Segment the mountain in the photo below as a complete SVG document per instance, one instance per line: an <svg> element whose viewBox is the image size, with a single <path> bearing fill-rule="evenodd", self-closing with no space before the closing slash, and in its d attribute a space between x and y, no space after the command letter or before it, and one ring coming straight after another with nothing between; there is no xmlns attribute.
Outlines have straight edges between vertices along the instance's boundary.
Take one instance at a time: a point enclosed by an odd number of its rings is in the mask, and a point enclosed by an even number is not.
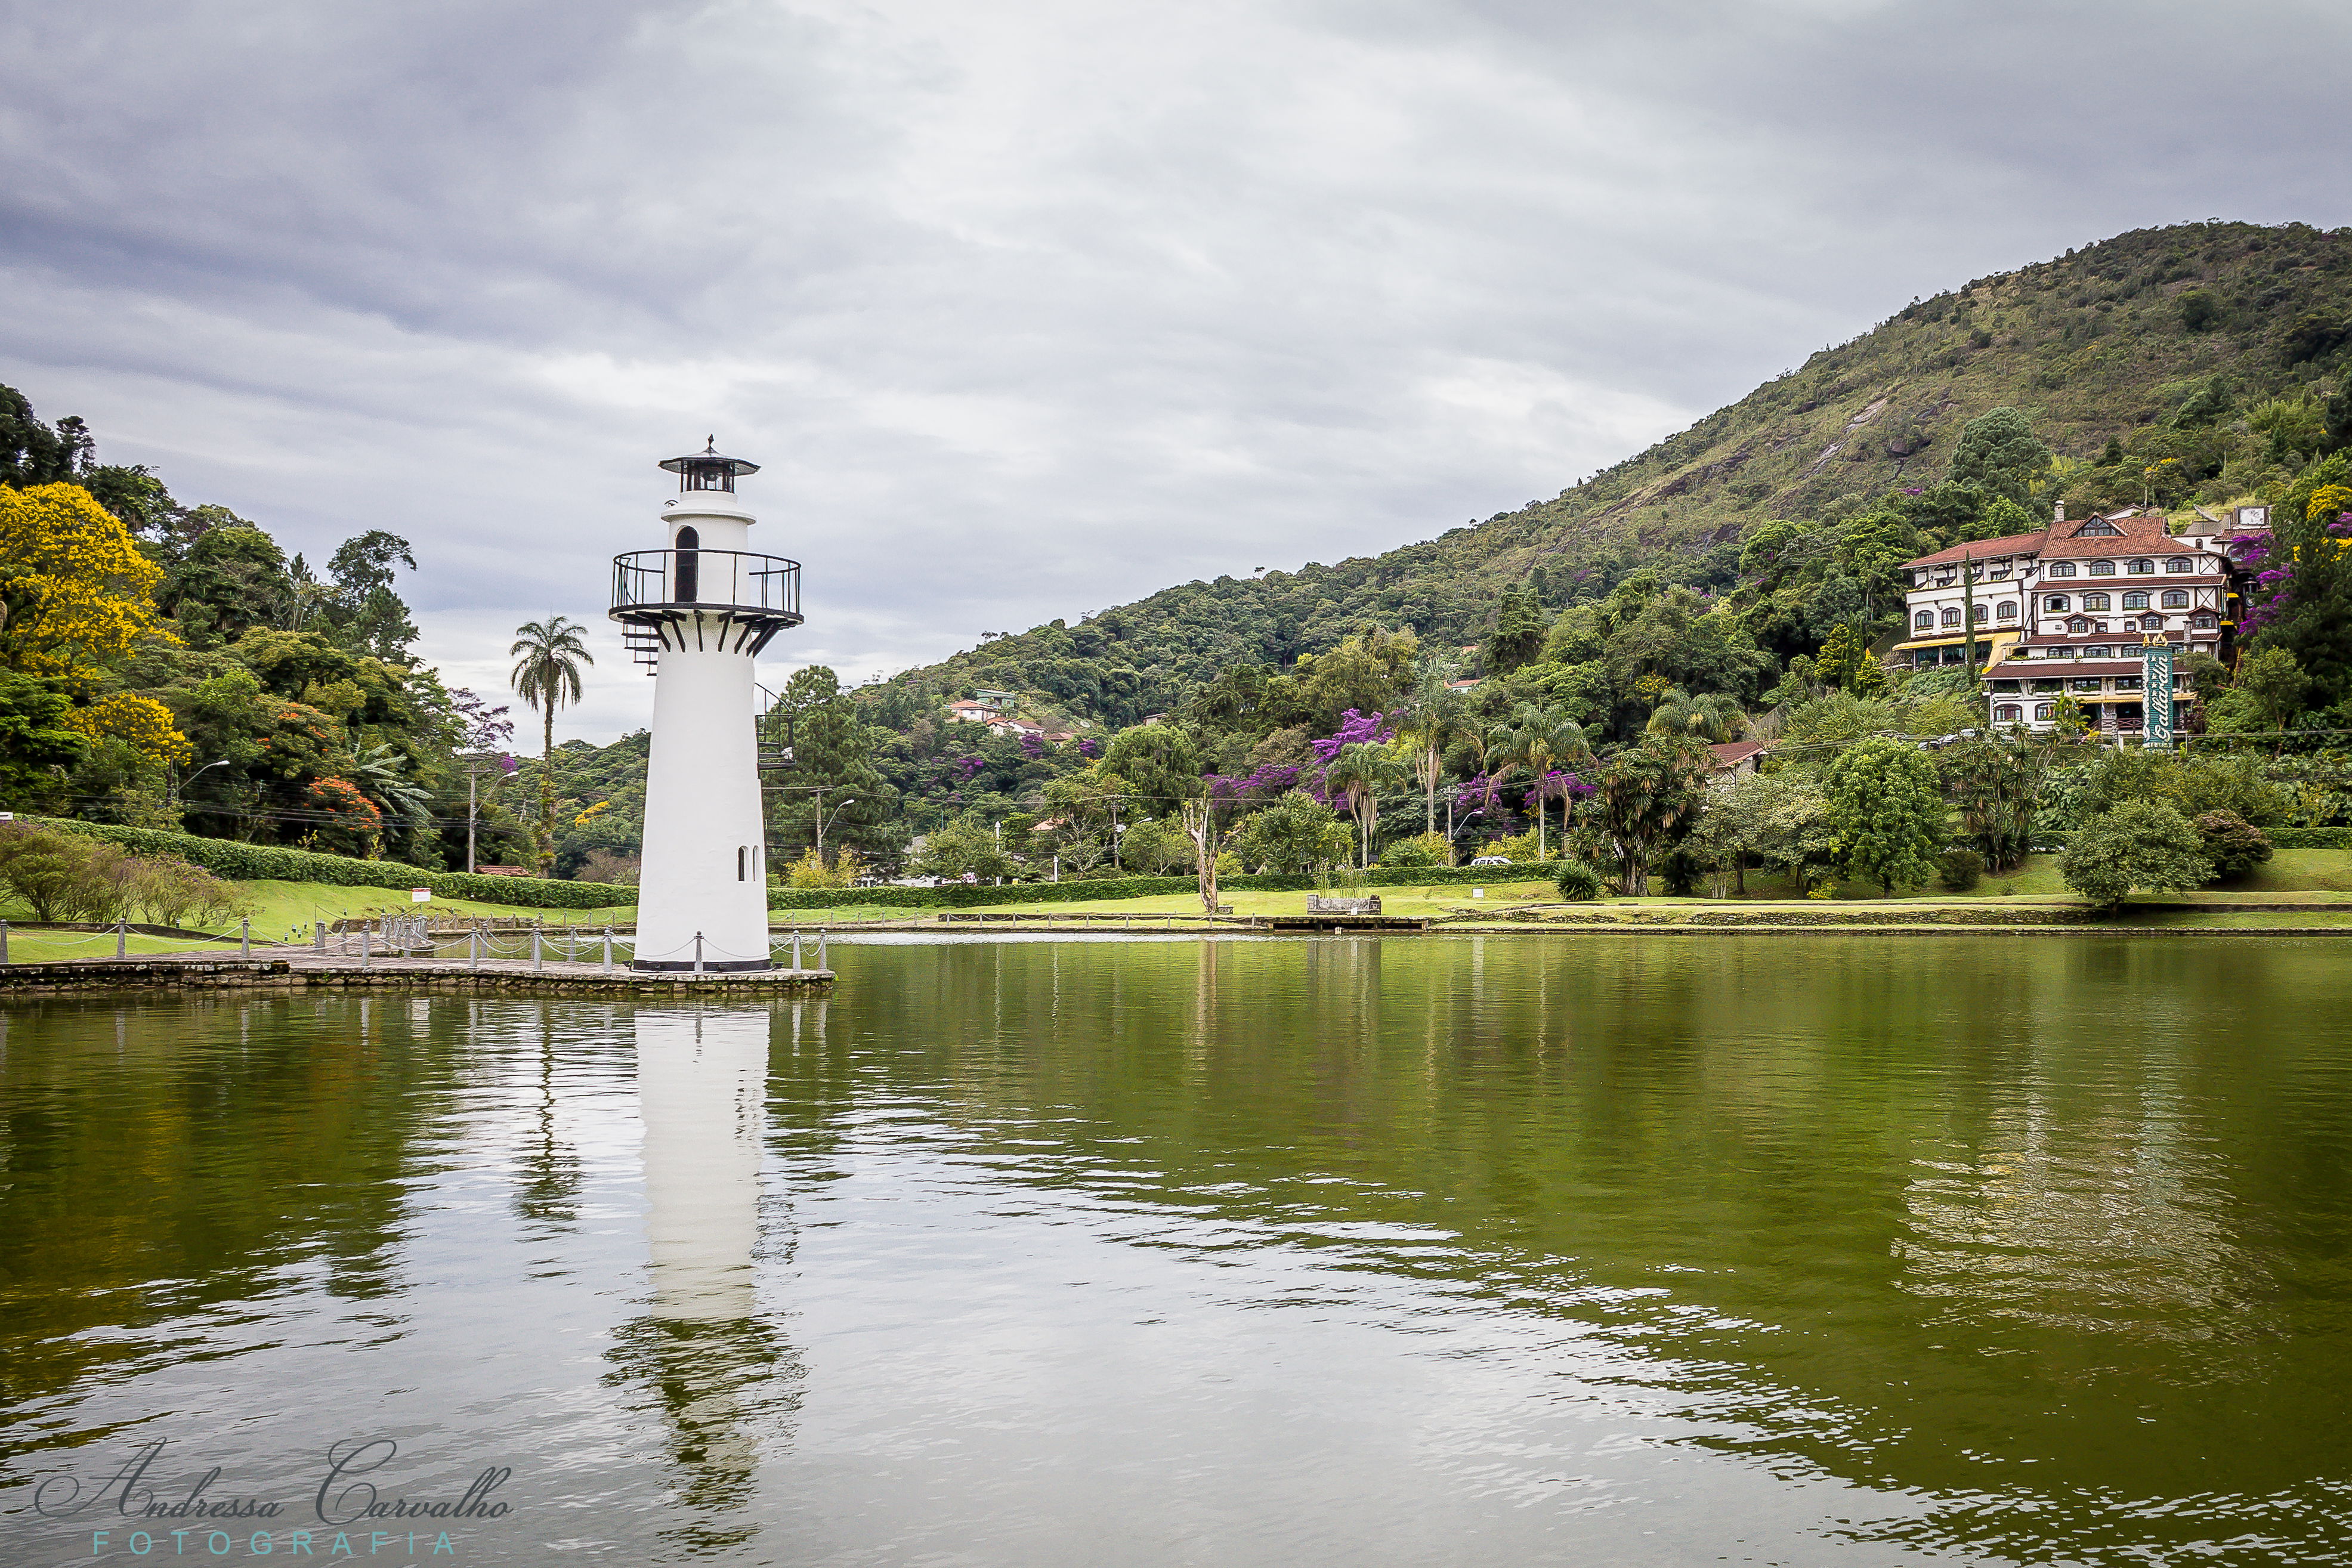
<svg viewBox="0 0 2352 1568"><path fill-rule="evenodd" d="M2059 458L2036 502L2210 504L2280 486L2313 454L2352 437L2352 232L2213 222L2137 231L1922 300L1670 437L1546 501L1381 554L1250 579L1196 580L1068 625L1063 620L993 640L866 691L870 713L893 727L940 698L987 687L1026 693L1039 713L1116 728L1171 706L1229 665L1286 665L1370 624L1412 628L1427 643L1470 644L1492 629L1505 586L1528 582L1549 607L1602 596L1629 571L1651 566L1666 580L1723 588L1735 582L1740 538L1763 518L1848 517L1891 490L1931 487L1947 477L1957 437L1969 420L1997 407L2017 407Z"/></svg>

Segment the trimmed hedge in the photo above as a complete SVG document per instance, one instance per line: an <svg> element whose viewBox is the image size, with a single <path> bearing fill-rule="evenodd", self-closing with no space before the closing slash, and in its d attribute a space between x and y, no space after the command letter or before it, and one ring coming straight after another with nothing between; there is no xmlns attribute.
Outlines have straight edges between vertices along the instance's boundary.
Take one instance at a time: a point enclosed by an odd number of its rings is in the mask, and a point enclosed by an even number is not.
<svg viewBox="0 0 2352 1568"><path fill-rule="evenodd" d="M2315 827L2276 827L2263 830L2274 849L2352 849L2352 829Z"/></svg>
<svg viewBox="0 0 2352 1568"><path fill-rule="evenodd" d="M373 861L166 831L58 819L26 819L117 843L139 854L174 854L224 877L238 881L275 880L396 889L426 886L437 896L527 908L583 909L635 904L638 890L633 886L427 871L393 862ZM959 908L1006 904L1071 902L1185 894L1197 891L1196 878L1188 875L979 885L771 890L768 905L774 910L814 909L845 905ZM1375 867L1357 874L1348 884L1375 888L1486 884L1550 879L1559 862L1496 867ZM1245 875L1221 879L1222 889L1247 892L1314 891L1323 885L1311 876Z"/></svg>
<svg viewBox="0 0 2352 1568"><path fill-rule="evenodd" d="M857 905L958 908L1008 904L1070 902L1189 894L1198 890L1195 877L1134 877L995 885L950 883L936 888L898 887L780 890L770 893L771 909L788 910ZM1549 862L1506 867L1376 867L1360 874L1361 884L1370 887L1489 885L1506 882L1547 881L1560 862ZM1310 876L1244 875L1220 878L1220 890L1245 892L1320 891L1322 885Z"/></svg>
<svg viewBox="0 0 2352 1568"><path fill-rule="evenodd" d="M436 896L530 908L595 908L635 904L635 887L537 878L500 877L427 871L394 862L373 861L167 831L59 819L22 819L108 841L138 854L173 854L233 881L275 880L394 889L427 886Z"/></svg>

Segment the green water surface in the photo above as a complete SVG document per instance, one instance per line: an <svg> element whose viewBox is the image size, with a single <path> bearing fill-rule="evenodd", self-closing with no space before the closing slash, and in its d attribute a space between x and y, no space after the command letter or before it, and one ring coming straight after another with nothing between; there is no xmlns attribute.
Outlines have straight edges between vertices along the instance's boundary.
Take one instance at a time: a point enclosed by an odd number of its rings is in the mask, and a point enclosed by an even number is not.
<svg viewBox="0 0 2352 1568"><path fill-rule="evenodd" d="M2352 1561L2346 1408L2352 1371L2352 944L2034 936L876 941L835 944L836 997L762 1006L415 996L56 1001L0 1007L0 1562L232 1561L288 1560L294 1529L375 1562L893 1563L2268 1563ZM351 1479L321 1507L331 1448L376 1442L378 1496L446 1501L497 1469L498 1516L337 1523ZM150 1516L217 1466L202 1496L277 1501L278 1515L222 1521Z"/></svg>

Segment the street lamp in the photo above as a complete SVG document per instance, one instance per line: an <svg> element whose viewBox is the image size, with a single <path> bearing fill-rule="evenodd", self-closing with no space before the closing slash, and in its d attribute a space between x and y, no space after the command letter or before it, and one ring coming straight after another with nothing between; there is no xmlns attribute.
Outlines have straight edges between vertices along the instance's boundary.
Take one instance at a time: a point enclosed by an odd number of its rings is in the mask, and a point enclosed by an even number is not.
<svg viewBox="0 0 2352 1568"><path fill-rule="evenodd" d="M199 768L180 779L171 791L169 804L175 804L184 797L185 789L198 776L213 768L227 765L230 759L221 758Z"/></svg>
<svg viewBox="0 0 2352 1568"><path fill-rule="evenodd" d="M816 816L815 849L821 862L823 857L823 832L824 819L824 808L820 792L815 801ZM854 796L836 803L833 809L836 817L840 811L856 801Z"/></svg>

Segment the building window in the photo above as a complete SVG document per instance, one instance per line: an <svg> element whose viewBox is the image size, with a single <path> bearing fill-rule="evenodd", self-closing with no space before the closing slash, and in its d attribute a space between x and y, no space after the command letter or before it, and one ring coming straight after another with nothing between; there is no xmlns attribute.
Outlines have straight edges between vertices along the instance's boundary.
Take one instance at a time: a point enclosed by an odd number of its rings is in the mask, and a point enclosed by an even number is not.
<svg viewBox="0 0 2352 1568"><path fill-rule="evenodd" d="M2048 721L2053 717L2054 705L2045 703L2034 705L2034 716L2037 721Z"/></svg>
<svg viewBox="0 0 2352 1568"><path fill-rule="evenodd" d="M2168 574L2185 574L2193 573L2195 570L2195 563L2190 558L2172 558L2166 562L2166 569Z"/></svg>
<svg viewBox="0 0 2352 1568"><path fill-rule="evenodd" d="M1995 708L1996 722L2010 723L2021 722L2022 711L2021 705L2011 704L2003 704Z"/></svg>
<svg viewBox="0 0 2352 1568"><path fill-rule="evenodd" d="M2216 626L2216 617L2210 613L2201 613L2195 617L2195 625L2200 629L2210 630Z"/></svg>
<svg viewBox="0 0 2352 1568"><path fill-rule="evenodd" d="M2076 692L2096 693L2101 690L2102 683L2098 678L2075 678L2069 682L2071 689Z"/></svg>
<svg viewBox="0 0 2352 1568"><path fill-rule="evenodd" d="M749 851L747 846L739 846L738 856L738 882L747 881Z"/></svg>
<svg viewBox="0 0 2352 1568"><path fill-rule="evenodd" d="M1915 630L1925 632L1932 629L1935 623L1935 617L1930 612L1921 611L1915 616Z"/></svg>
<svg viewBox="0 0 2352 1568"><path fill-rule="evenodd" d="M2120 692L2126 691L2140 691L2143 685L2143 678L2138 676L2124 676L2116 678L2115 689Z"/></svg>
<svg viewBox="0 0 2352 1568"><path fill-rule="evenodd" d="M2076 633L2088 632L2092 629L2090 621L2077 616L2068 622L2068 631Z"/></svg>
<svg viewBox="0 0 2352 1568"><path fill-rule="evenodd" d="M2155 564L2153 560L2146 559L2135 559L2128 563L2127 570L2130 574L2137 575L2153 574L2155 570Z"/></svg>
<svg viewBox="0 0 2352 1568"><path fill-rule="evenodd" d="M2045 600L2045 610L2050 612L2060 613L2067 612L2071 607L2071 602L2067 595L2050 595Z"/></svg>
<svg viewBox="0 0 2352 1568"><path fill-rule="evenodd" d="M2086 593L2082 597L2081 607L2086 612L2103 612L2108 610L2111 605L2110 595L2104 593Z"/></svg>
<svg viewBox="0 0 2352 1568"><path fill-rule="evenodd" d="M2164 592L2161 596L2162 606L2168 609L2186 609L2189 603L2189 596L2186 591L2171 590Z"/></svg>
<svg viewBox="0 0 2352 1568"><path fill-rule="evenodd" d="M1956 607L1948 607L1941 612L1942 623L1947 626L1958 626L1960 621L1960 611Z"/></svg>
<svg viewBox="0 0 2352 1568"><path fill-rule="evenodd" d="M2112 560L2098 560L2091 562L2088 569L2090 576L2112 576L2116 574L2116 566Z"/></svg>
<svg viewBox="0 0 2352 1568"><path fill-rule="evenodd" d="M2151 615L2143 618L2141 624L2142 630L2147 632L2161 632L2164 629L2164 623L2161 617Z"/></svg>
<svg viewBox="0 0 2352 1568"><path fill-rule="evenodd" d="M2016 601L2002 601L1998 608L1998 616L2001 621L2013 621L2017 618L2018 606Z"/></svg>
<svg viewBox="0 0 2352 1568"><path fill-rule="evenodd" d="M1971 611L1972 617L1975 622L1982 622L1988 617L1988 607L1980 603L1972 606Z"/></svg>
<svg viewBox="0 0 2352 1568"><path fill-rule="evenodd" d="M2070 561L2055 561L2048 565L2046 574L2051 577L2070 578L2076 574L2076 567Z"/></svg>
<svg viewBox="0 0 2352 1568"><path fill-rule="evenodd" d="M2132 591L2122 595L2122 605L2125 610L2146 609L2149 606L2149 595L2145 591Z"/></svg>
<svg viewBox="0 0 2352 1568"><path fill-rule="evenodd" d="M2090 645L2082 650L2082 656L2085 659L2105 659L2113 656L2112 649L2105 645Z"/></svg>

